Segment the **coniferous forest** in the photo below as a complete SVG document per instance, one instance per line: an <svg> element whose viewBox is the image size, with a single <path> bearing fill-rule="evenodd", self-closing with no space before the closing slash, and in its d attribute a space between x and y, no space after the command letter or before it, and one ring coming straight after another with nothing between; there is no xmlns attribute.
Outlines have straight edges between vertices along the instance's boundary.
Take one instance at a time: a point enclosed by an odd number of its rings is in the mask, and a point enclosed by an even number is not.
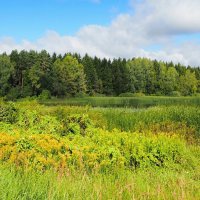
<svg viewBox="0 0 200 200"><path fill-rule="evenodd" d="M137 93L148 95L186 96L193 95L200 92L200 67L185 66L171 62L165 62L143 58L124 59L120 58L111 60L105 58L91 57L87 54L82 57L78 54L74 54L68 53L64 55L50 54L44 50L40 52L32 51L21 51L13 50L9 55L5 53L0 55L0 96L4 97L8 100L13 100L30 96L38 96L43 93L47 93L53 96L60 97L79 97L84 95L95 96L105 95L108 96L122 96L126 94Z"/></svg>

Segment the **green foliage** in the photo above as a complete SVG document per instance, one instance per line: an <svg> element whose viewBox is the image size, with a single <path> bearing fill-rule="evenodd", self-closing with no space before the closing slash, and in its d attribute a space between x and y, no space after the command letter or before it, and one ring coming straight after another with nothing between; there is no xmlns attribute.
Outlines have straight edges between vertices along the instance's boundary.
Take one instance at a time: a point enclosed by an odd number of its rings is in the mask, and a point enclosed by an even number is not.
<svg viewBox="0 0 200 200"><path fill-rule="evenodd" d="M46 100L51 99L51 94L49 90L43 90L39 96L38 95L39 100Z"/></svg>
<svg viewBox="0 0 200 200"><path fill-rule="evenodd" d="M165 94L169 94L173 92L173 91L178 89L177 86L178 86L178 82L177 81L179 77L179 75L175 68L173 67L169 67L167 70L165 80L165 85L166 83L164 91Z"/></svg>
<svg viewBox="0 0 200 200"><path fill-rule="evenodd" d="M21 89L18 87L12 87L6 95L5 98L5 100L10 101L14 101L18 99L20 96L21 98Z"/></svg>
<svg viewBox="0 0 200 200"><path fill-rule="evenodd" d="M30 150L34 147L34 144L30 143L32 142L26 138L21 138L15 143L17 144L17 148L19 152L23 151Z"/></svg>
<svg viewBox="0 0 200 200"><path fill-rule="evenodd" d="M29 69L28 73L28 77L31 83L31 87L32 87L33 94L36 94L36 90L37 91L40 89L41 85L41 80L40 82L41 77L43 74L42 69L40 67L39 63L38 63L34 65Z"/></svg>
<svg viewBox="0 0 200 200"><path fill-rule="evenodd" d="M134 97L141 97L145 96L145 94L141 92L137 92L139 93L134 93Z"/></svg>
<svg viewBox="0 0 200 200"><path fill-rule="evenodd" d="M106 95L104 94L96 93L91 96L98 97L106 97Z"/></svg>
<svg viewBox="0 0 200 200"><path fill-rule="evenodd" d="M199 97L200 97L200 93L195 93L194 96Z"/></svg>
<svg viewBox="0 0 200 200"><path fill-rule="evenodd" d="M15 50L10 55L2 54L0 56L0 96L6 97L9 100L14 100L20 98L24 98L28 96L38 96L44 90L48 90L53 96L66 97L76 97L86 93L90 96L106 95L109 96L119 96L120 94L137 93L143 93L146 95L163 95L170 96L175 90L186 96L191 96L200 91L200 68L187 67L177 64L154 61L146 58L134 58L130 60L120 59L122 58L110 60L105 58L101 59L96 57L91 57L87 54L83 57L77 54L72 54L68 53L63 56L54 54L52 56L44 50L40 52L32 51L24 51L19 52Z"/></svg>
<svg viewBox="0 0 200 200"><path fill-rule="evenodd" d="M102 93L106 94L107 95L112 95L113 93L113 78L111 66L111 61L104 58L99 64L100 65L96 66L96 71L97 69L100 80L99 79L100 83L99 82L100 87L100 89L102 85Z"/></svg>
<svg viewBox="0 0 200 200"><path fill-rule="evenodd" d="M118 166L132 168L140 168L153 166L166 167L173 167L181 165L187 165L188 159L193 162L190 152L183 139L189 142L195 141L195 137L199 137L200 125L200 115L199 110L195 107L181 107L177 106L165 107L158 107L141 110L119 109L101 109L99 110L103 118L105 118L107 123L105 127L95 128L91 119L98 117L94 111L79 109L71 108L46 108L40 105L36 102L20 102L16 104L10 103L2 104L2 112L1 120L7 123L13 123L12 127L14 126L21 136L16 136L16 144L21 150L26 151L30 144L35 144L30 147L40 152L46 147L44 143L50 143L54 144L53 140L59 141L63 148L67 150L70 155L69 166L74 166L78 167L83 166L91 170L94 166L98 166L100 170L106 170ZM38 138L48 138L48 141L42 143L39 149L36 145ZM53 154L57 147L53 147L50 151L49 158L55 155L55 160L61 158L57 158L57 153ZM31 135L35 134L35 139ZM15 135L11 141L15 140ZM89 151L93 157L90 157ZM155 134L151 134L152 130ZM88 114L81 114L83 112Z"/></svg>
<svg viewBox="0 0 200 200"><path fill-rule="evenodd" d="M185 75L180 77L180 91L181 91L184 96L185 94L185 96L194 94L197 90L197 84L198 82L196 78L195 73L190 71L191 70L186 70L186 71Z"/></svg>
<svg viewBox="0 0 200 200"><path fill-rule="evenodd" d="M149 168L153 167L175 169L185 168L189 170L197 167L199 159L186 144L182 139L175 135L170 137L163 133L154 135L150 132L146 132L145 134L135 132L133 133L121 132L117 130L109 131L91 128L87 129L87 134L80 133L80 128L85 128L85 123L76 122L77 118L72 117L71 121L68 125L68 133L72 133L64 137L60 137L56 135L44 134L26 135L26 137L6 134L0 134L1 138L0 155L0 161L6 163L11 163L22 168L26 167L37 170L54 168L58 171L61 163L66 170L68 168L72 170L79 169L83 169L87 171L106 172L111 171L114 169L128 169L132 170ZM83 126L78 126L78 123Z"/></svg>
<svg viewBox="0 0 200 200"><path fill-rule="evenodd" d="M18 119L17 126L21 128L22 129L28 130L34 134L41 134L43 133L56 134L61 126L61 123L57 121L55 117L48 115L43 116L38 111L33 109L32 111L25 109L20 109Z"/></svg>
<svg viewBox="0 0 200 200"><path fill-rule="evenodd" d="M130 80L129 85L130 83L130 88L132 88L132 92L140 92L148 94L154 93L155 89L154 83L155 85L155 77L156 77L154 69L153 62L148 59L136 58L138 59L133 59L127 62L127 66L130 76Z"/></svg>
<svg viewBox="0 0 200 200"><path fill-rule="evenodd" d="M34 93L33 93L31 85L27 85L23 86L23 90L22 88L20 92L21 98L23 98L29 97L33 96Z"/></svg>
<svg viewBox="0 0 200 200"><path fill-rule="evenodd" d="M127 93L122 93L118 96L121 97L134 97L134 93L125 92Z"/></svg>
<svg viewBox="0 0 200 200"><path fill-rule="evenodd" d="M106 119L107 123L107 128L110 130L117 128L121 130L128 131L132 131L149 129L152 125L156 124L160 124L166 122L170 122L171 124L176 123L181 123L182 125L183 126L179 128L179 130L184 136L184 124L187 124L185 125L191 128L192 129L186 130L186 134L190 135L195 134L198 138L200 135L200 114L199 107L185 106L170 106L166 107L165 106L161 107L155 107L147 109L136 110L126 109L127 110L121 109L109 109L102 111L103 115ZM196 130L191 130L194 128Z"/></svg>
<svg viewBox="0 0 200 200"><path fill-rule="evenodd" d="M88 97L88 94L81 92L79 94L78 92L75 96L75 98L81 98Z"/></svg>
<svg viewBox="0 0 200 200"><path fill-rule="evenodd" d="M2 122L15 123L17 121L18 117L18 110L15 105L15 104L10 102L6 103L0 102L0 121Z"/></svg>
<svg viewBox="0 0 200 200"><path fill-rule="evenodd" d="M173 91L172 92L171 91L169 95L171 96L178 97L182 96L180 95L182 94L178 91Z"/></svg>
<svg viewBox="0 0 200 200"><path fill-rule="evenodd" d="M126 65L126 60L124 59L114 59L111 65L112 70L113 82L113 86L114 94L119 95L119 94L129 92L130 87L129 82L130 77L128 69Z"/></svg>
<svg viewBox="0 0 200 200"><path fill-rule="evenodd" d="M8 90L9 90L11 86L10 81L11 76L12 76L14 71L14 67L10 60L10 58L6 55L0 55L0 96L4 96L6 95Z"/></svg>
<svg viewBox="0 0 200 200"><path fill-rule="evenodd" d="M183 199L199 199L199 179L200 175L199 162L199 135L194 135L200 131L200 115L198 106L158 106L146 109L118 108L101 108L65 106L47 106L41 105L35 100L26 99L15 103L4 103L1 99L0 126L0 177L1 199L100 199L132 199L134 193L134 198L143 199ZM99 103L104 98L93 98ZM119 97L124 101L131 98ZM153 101L162 99L154 96ZM189 98L182 98L186 101ZM113 102L112 97L109 101Z"/></svg>
<svg viewBox="0 0 200 200"><path fill-rule="evenodd" d="M83 58L82 61L82 63L84 67L84 71L86 75L87 91L88 94L93 95L96 93L101 92L101 87L103 87L99 84L101 84L99 78L98 80L98 76L94 65L93 59L86 54Z"/></svg>
<svg viewBox="0 0 200 200"><path fill-rule="evenodd" d="M75 94L86 91L85 76L83 68L83 65L79 63L76 59L69 55L67 55L63 60L57 59L54 64L53 67L53 68L55 75L55 82L54 84L55 94L60 95L68 95L75 96Z"/></svg>
<svg viewBox="0 0 200 200"><path fill-rule="evenodd" d="M92 123L88 116L89 115L81 114L74 114L68 115L68 113L66 113L64 109L58 109L57 111L56 109L56 114L57 118L61 123L62 124L61 127L62 127L60 130L60 135L64 136L70 134L80 134L84 136L86 133L88 128L89 128L93 127Z"/></svg>

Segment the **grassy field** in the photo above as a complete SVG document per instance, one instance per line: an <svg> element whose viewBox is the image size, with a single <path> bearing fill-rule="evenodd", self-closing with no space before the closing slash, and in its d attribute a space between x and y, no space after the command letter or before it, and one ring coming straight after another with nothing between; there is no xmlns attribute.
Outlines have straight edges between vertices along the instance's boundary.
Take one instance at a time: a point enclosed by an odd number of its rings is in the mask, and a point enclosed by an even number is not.
<svg viewBox="0 0 200 200"><path fill-rule="evenodd" d="M47 105L61 105L80 106L84 106L89 105L93 107L123 107L142 108L146 108L151 106L166 105L164 106L179 105L195 105L200 106L200 97L179 97L149 96L145 96L143 97L93 97L75 98L71 98L59 99L53 98L55 99L48 100L41 102Z"/></svg>
<svg viewBox="0 0 200 200"><path fill-rule="evenodd" d="M91 106L86 103L84 105L72 106L71 101L82 102L86 99L52 100L40 103L36 101L24 100L17 102L0 102L0 199L42 199L59 199L126 199L200 199L200 139L200 118L199 99L194 97L178 98L158 97L144 97L139 106L131 105L123 105L119 98L88 98L97 102ZM111 99L116 99L117 103L113 103ZM150 106L149 102L158 102ZM131 100L128 97L127 102Z"/></svg>
<svg viewBox="0 0 200 200"><path fill-rule="evenodd" d="M149 199L166 199L172 200L177 199L194 200L198 200L200 195L199 184L195 173L177 172L166 170L153 169L150 171L141 170L133 173L129 171L120 171L110 174L88 174L78 171L74 174L68 174L64 176L60 176L52 171L48 171L41 174L37 172L27 173L1 168L0 174L1 176L0 182L1 190L1 195L0 199L18 199L22 200L31 199L50 200L61 199L74 199L81 200L86 199L90 200L97 199L140 199L144 200Z"/></svg>

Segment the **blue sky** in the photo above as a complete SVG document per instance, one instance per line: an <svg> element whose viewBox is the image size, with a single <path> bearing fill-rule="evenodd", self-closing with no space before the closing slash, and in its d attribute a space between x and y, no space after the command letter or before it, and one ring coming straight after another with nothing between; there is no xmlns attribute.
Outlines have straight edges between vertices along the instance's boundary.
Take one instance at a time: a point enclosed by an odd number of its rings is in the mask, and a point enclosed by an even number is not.
<svg viewBox="0 0 200 200"><path fill-rule="evenodd" d="M0 8L0 14L1 22L0 37L8 36L12 36L18 41L25 38L30 40L34 40L43 35L45 31L50 30L54 30L58 32L62 35L67 34L73 34L80 29L80 27L90 24L108 25L112 19L116 17L117 14L122 13L128 12L129 8L129 2L125 0L105 0L100 2L93 0L0 0L1 5Z"/></svg>
<svg viewBox="0 0 200 200"><path fill-rule="evenodd" d="M115 0L0 0L0 17L1 21L0 36L0 53L5 52L10 53L13 49L24 50L30 50L31 49L39 51L45 49L51 53L55 52L63 54L67 52L76 52L82 55L87 53L93 56L105 57L109 58L120 57L130 58L135 57L146 57L159 60L179 62L185 65L200 66L200 7L200 0Z"/></svg>

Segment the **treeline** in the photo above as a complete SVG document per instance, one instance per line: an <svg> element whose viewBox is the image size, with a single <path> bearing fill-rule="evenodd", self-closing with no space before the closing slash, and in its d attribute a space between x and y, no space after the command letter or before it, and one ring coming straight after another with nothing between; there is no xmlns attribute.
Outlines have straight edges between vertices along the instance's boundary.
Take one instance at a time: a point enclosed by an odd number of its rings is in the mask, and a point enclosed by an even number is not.
<svg viewBox="0 0 200 200"><path fill-rule="evenodd" d="M31 96L38 96L42 94L47 94L60 97L65 96L81 96L87 94L92 96L99 95L105 95L112 96L128 93L143 93L147 95L192 95L200 92L200 67L196 68L179 64L160 62L153 60L153 61L146 58L135 58L128 60L119 58L114 60L95 58L86 55L83 57L77 54L71 54L59 55L55 54L51 55L44 50L40 52L24 50L20 52L14 49L9 56L5 53L0 55L0 95L11 100Z"/></svg>

